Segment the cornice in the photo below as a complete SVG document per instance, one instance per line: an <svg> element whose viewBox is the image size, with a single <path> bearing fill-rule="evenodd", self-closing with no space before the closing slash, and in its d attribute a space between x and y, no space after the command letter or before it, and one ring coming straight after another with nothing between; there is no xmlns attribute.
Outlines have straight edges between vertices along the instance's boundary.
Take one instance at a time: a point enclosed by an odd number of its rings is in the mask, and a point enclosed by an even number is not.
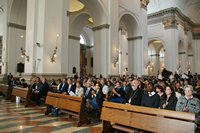
<svg viewBox="0 0 200 133"><path fill-rule="evenodd" d="M127 40L130 41L137 40L138 39L142 39L142 36L137 36L133 37L128 37Z"/></svg>
<svg viewBox="0 0 200 133"><path fill-rule="evenodd" d="M181 10L176 7L172 7L153 13L149 14L148 17L148 24L164 23L163 24L165 29L172 28L177 28L177 27L179 24L183 26L184 28L184 32L186 35L188 31L191 31L193 36L193 39L200 39L200 24L198 24L194 23L191 19L182 13Z"/></svg>
<svg viewBox="0 0 200 133"><path fill-rule="evenodd" d="M102 24L104 25L100 25L92 28L93 31L96 31L104 29L107 29L111 26L108 24Z"/></svg>
<svg viewBox="0 0 200 133"><path fill-rule="evenodd" d="M11 27L23 30L26 30L26 26L17 24L15 23L9 22L8 25L8 27Z"/></svg>
<svg viewBox="0 0 200 133"><path fill-rule="evenodd" d="M76 40L80 40L80 37L75 36L71 35L67 36L70 38L68 39Z"/></svg>

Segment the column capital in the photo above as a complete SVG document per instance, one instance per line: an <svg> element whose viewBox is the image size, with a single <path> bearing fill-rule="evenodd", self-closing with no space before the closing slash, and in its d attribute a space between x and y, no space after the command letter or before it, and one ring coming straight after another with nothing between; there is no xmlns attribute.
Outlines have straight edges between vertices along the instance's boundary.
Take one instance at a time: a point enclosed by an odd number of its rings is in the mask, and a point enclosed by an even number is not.
<svg viewBox="0 0 200 133"><path fill-rule="evenodd" d="M146 11L147 9L147 5L148 7L149 0L140 0L140 4L141 8L145 9Z"/></svg>
<svg viewBox="0 0 200 133"><path fill-rule="evenodd" d="M174 18L176 17L168 17L163 19L163 24L165 29L177 29L178 27L178 21Z"/></svg>

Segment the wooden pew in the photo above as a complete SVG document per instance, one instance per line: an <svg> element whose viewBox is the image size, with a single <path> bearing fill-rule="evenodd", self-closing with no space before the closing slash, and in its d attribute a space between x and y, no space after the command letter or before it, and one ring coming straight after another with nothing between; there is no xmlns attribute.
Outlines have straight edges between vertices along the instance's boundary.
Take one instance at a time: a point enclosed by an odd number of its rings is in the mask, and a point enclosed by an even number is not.
<svg viewBox="0 0 200 133"><path fill-rule="evenodd" d="M13 87L13 90L11 96L12 94L11 101L15 101L16 100L16 96L20 97L20 101L26 102L25 103L25 107L36 105L31 101L30 97L31 95L31 90L28 88L15 87L17 86Z"/></svg>
<svg viewBox="0 0 200 133"><path fill-rule="evenodd" d="M10 100L11 99L12 87L8 87L8 85L2 84L0 84L0 91L4 96L5 94L5 99L8 100Z"/></svg>
<svg viewBox="0 0 200 133"><path fill-rule="evenodd" d="M61 94L56 93L48 92L48 94L46 98L46 102L47 108L45 114L48 115L51 111L52 107L56 107L60 109L62 113L63 112L69 114L70 118L72 116L74 116L78 117L78 121L77 126L80 126L85 123L89 123L89 121L85 112L85 110L86 102L84 98L72 96Z"/></svg>
<svg viewBox="0 0 200 133"><path fill-rule="evenodd" d="M101 118L103 126L103 130L102 131L103 133L107 133L109 132L111 127L117 129L128 132L134 132L134 129L136 129L153 132L158 133L194 133L195 129L195 114L192 113L180 112L165 110L150 108L138 106L135 106L127 104L120 104L108 102L104 102L101 114Z"/></svg>

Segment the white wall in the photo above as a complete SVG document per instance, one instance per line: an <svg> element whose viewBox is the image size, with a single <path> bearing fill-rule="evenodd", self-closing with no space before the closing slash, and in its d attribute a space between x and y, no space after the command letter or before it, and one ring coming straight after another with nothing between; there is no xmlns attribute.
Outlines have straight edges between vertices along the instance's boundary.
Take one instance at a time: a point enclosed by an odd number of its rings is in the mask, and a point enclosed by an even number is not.
<svg viewBox="0 0 200 133"><path fill-rule="evenodd" d="M200 40L194 40L193 39L192 44L194 51L194 73L196 73L200 74L200 51L199 53L200 49L200 45L198 44L200 44Z"/></svg>
<svg viewBox="0 0 200 133"><path fill-rule="evenodd" d="M0 12L0 36L3 36L3 13Z"/></svg>

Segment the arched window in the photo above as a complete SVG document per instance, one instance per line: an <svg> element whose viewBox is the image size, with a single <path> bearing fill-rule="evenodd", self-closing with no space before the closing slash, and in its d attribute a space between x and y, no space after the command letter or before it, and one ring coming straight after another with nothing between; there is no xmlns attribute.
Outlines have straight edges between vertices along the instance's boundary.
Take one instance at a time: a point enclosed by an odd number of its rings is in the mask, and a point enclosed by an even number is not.
<svg viewBox="0 0 200 133"><path fill-rule="evenodd" d="M86 45L86 43L85 39L81 34L80 37L80 44L82 44Z"/></svg>

